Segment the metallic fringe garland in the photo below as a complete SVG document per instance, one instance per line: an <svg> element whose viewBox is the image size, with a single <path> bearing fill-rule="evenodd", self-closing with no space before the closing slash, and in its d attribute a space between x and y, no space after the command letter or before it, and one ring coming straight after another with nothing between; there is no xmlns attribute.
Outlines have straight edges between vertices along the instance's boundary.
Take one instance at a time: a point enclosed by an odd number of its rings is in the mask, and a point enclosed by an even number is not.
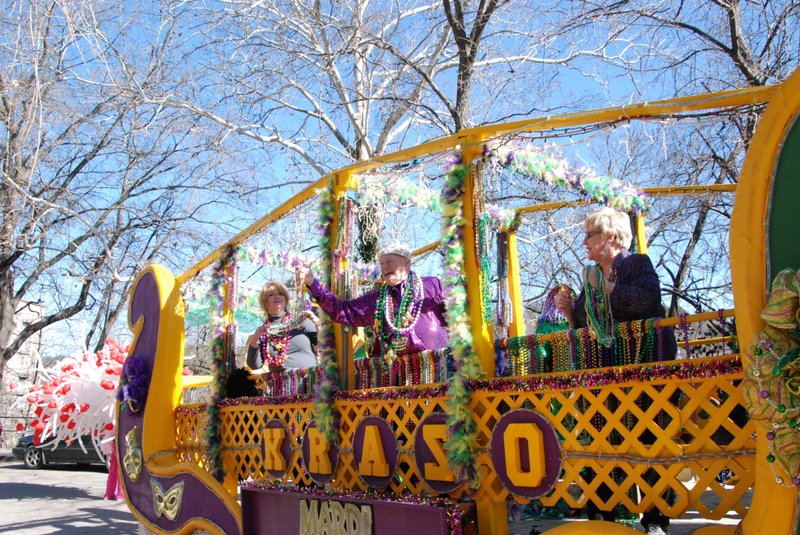
<svg viewBox="0 0 800 535"><path fill-rule="evenodd" d="M395 358L391 365L387 365L381 356L354 360L355 378L355 389L362 389L395 386L408 386L426 384L444 383L452 377L454 372L454 363L452 353L449 348L438 350L428 350L417 353L402 355Z"/></svg>
<svg viewBox="0 0 800 535"><path fill-rule="evenodd" d="M314 367L310 368L289 369L283 371L266 373L263 377L266 387L265 395L269 397L288 396L304 396L313 394L319 377L321 373L321 367Z"/></svg>
<svg viewBox="0 0 800 535"><path fill-rule="evenodd" d="M589 328L574 329L552 332L550 341L539 341L536 335L521 336L498 341L498 345L507 352L508 373L513 376L517 376L624 365L659 361L663 360L663 342L661 329L654 326L655 317L649 319L618 323L614 325L615 343L610 347L606 348L599 343Z"/></svg>

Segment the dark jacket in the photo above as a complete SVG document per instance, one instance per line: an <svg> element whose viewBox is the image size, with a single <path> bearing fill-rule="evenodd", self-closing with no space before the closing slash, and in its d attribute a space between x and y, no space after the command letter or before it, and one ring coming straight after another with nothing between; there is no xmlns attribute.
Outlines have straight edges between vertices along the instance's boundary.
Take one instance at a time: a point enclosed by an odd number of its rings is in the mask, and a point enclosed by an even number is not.
<svg viewBox="0 0 800 535"><path fill-rule="evenodd" d="M617 322L664 317L665 311L661 301L660 281L649 257L644 254L634 254L623 250L614 260L612 267L612 277L616 279L616 284L611 293L610 300L613 319ZM673 329L669 327L662 330L662 340L663 354L647 360L673 360L677 352L677 346ZM574 316L578 328L588 326L585 306L586 298L584 289L575 302Z"/></svg>

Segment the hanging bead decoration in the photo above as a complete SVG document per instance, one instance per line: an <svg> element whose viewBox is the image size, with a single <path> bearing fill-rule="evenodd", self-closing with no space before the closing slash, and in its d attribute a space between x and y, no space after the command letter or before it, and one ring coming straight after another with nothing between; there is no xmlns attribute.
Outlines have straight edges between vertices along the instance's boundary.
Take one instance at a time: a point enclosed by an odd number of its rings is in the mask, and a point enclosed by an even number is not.
<svg viewBox="0 0 800 535"><path fill-rule="evenodd" d="M329 443L334 441L338 433L339 415L333 404L333 395L338 387L338 366L335 351L335 346L332 323L328 317L323 314L320 328L318 332L318 352L321 371L313 402L314 416L320 431ZM333 184L331 180L327 188L321 189L319 195L319 222L318 226L321 235L320 248L323 253L320 268L324 284L330 287L331 281L328 277L331 271L331 259L329 254L331 245L331 229L333 221L334 207L331 195Z"/></svg>
<svg viewBox="0 0 800 535"><path fill-rule="evenodd" d="M679 316L679 324L683 337L683 341L686 354L686 358L692 358L692 353L690 343L689 324L687 320L687 314L682 312Z"/></svg>
<svg viewBox="0 0 800 535"><path fill-rule="evenodd" d="M442 244L446 251L443 281L444 285L448 328L448 347L452 350L453 362L457 371L448 384L448 398L446 403L447 421L450 437L446 446L447 457L451 467L458 479L468 482L469 486L476 489L480 487L482 477L476 449L477 439L477 429L469 408L471 396L469 381L479 378L482 374L480 362L473 349L473 340L469 318L465 279L464 252L462 242L464 219L462 198L466 176L470 167L464 163L461 151L450 154L445 173L445 185L441 193L442 213Z"/></svg>
<svg viewBox="0 0 800 535"><path fill-rule="evenodd" d="M497 329L495 333L496 336L507 337L509 333L509 328L513 312L508 283L508 236L507 232L498 232L497 237L497 299L498 301L496 323Z"/></svg>
<svg viewBox="0 0 800 535"><path fill-rule="evenodd" d="M221 424L218 404L224 399L225 387L231 370L230 363L226 357L227 346L226 337L230 332L225 324L225 320L220 304L214 303L210 310L218 312L212 318L212 326L215 331L210 343L212 358L212 373L213 377L211 402L207 404L208 420L205 437L210 472L219 481L224 480L225 472L221 452ZM236 247L228 246L213 267L211 290L210 295L220 300L224 299L224 288L226 281L226 273L236 254Z"/></svg>
<svg viewBox="0 0 800 535"><path fill-rule="evenodd" d="M489 256L490 256L489 244L491 227L489 215L485 213L478 217L476 229L477 229L476 235L478 243L476 250L476 259L478 260L481 280L481 309L484 321L489 325L492 320L492 315L491 304L492 300L491 291L490 264Z"/></svg>
<svg viewBox="0 0 800 535"><path fill-rule="evenodd" d="M647 200L642 191L631 184L626 184L617 179L599 175L590 168L575 168L565 159L559 157L559 148L555 145L542 149L529 144L524 146L503 141L494 141L484 145L482 159L488 166L498 166L545 183L566 188L575 191L581 196L626 212L642 213L648 209Z"/></svg>
<svg viewBox="0 0 800 535"><path fill-rule="evenodd" d="M349 198L342 198L339 203L337 222L336 244L333 254L333 292L342 299L348 299L352 297L353 279L351 275L350 264L353 254L354 211L353 200Z"/></svg>
<svg viewBox="0 0 800 535"><path fill-rule="evenodd" d="M588 324L600 344L607 348L611 347L614 341L614 322L610 302L610 298L599 266L587 266L584 271L586 301L585 306ZM591 286L590 279L592 271L594 273L595 285Z"/></svg>

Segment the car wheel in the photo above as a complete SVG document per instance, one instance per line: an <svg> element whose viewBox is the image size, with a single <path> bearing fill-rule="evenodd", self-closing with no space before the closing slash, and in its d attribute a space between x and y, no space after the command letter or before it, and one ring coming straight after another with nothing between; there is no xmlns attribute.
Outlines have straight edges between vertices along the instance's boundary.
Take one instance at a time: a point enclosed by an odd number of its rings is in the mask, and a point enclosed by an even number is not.
<svg viewBox="0 0 800 535"><path fill-rule="evenodd" d="M24 458L24 463L26 468L31 469L37 469L41 468L44 464L44 456L40 449L33 446L29 446L25 451Z"/></svg>

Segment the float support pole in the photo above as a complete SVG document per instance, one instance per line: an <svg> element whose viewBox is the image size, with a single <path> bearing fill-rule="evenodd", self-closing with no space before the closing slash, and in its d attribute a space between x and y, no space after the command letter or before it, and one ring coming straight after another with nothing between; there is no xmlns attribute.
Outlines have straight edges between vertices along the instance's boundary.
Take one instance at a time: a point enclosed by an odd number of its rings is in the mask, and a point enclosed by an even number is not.
<svg viewBox="0 0 800 535"><path fill-rule="evenodd" d="M507 506L505 501L494 501L484 493L482 497L478 498L476 502L478 521L478 533L489 533L495 535L507 535L509 531L508 522L508 513Z"/></svg>
<svg viewBox="0 0 800 535"><path fill-rule="evenodd" d="M510 230L506 232L507 256L507 275L509 296L512 306L512 313L508 337L525 336L525 330L520 277L520 267L518 255L517 238L516 230Z"/></svg>
<svg viewBox="0 0 800 535"><path fill-rule="evenodd" d="M481 363L481 367L485 377L495 377L494 343L491 325L484 321L481 307L482 299L482 289L479 253L476 249L476 235L479 229L474 225L477 220L475 212L476 202L476 184L482 179L479 174L480 169L472 162L481 156L480 138L463 139L462 146L463 163L469 167L464 181L463 202L463 214L464 218L463 231L464 266L474 349Z"/></svg>
<svg viewBox="0 0 800 535"><path fill-rule="evenodd" d="M464 265L474 350L480 361L484 377L495 377L494 343L492 326L484 320L482 309L482 282L479 253L476 249L477 219L476 208L482 205L482 199L477 199L481 179L480 170L473 162L479 158L481 153L480 138L464 138L462 142L462 153L463 161L469 168L464 184L463 200L463 214L464 218L463 231ZM495 501L485 494L476 501L478 524L478 532L496 535L508 535L508 521L505 501Z"/></svg>
<svg viewBox="0 0 800 535"><path fill-rule="evenodd" d="M647 242L646 238L644 217L640 214L636 214L634 217L634 229L636 248L636 252L642 254L647 254Z"/></svg>
<svg viewBox="0 0 800 535"><path fill-rule="evenodd" d="M335 345L340 381L340 388L345 391L351 389L354 385L354 368L352 364L352 337L351 328L341 325L334 329ZM346 197L348 189L354 189L354 179L352 171L345 170L334 175L332 198L334 210L331 232L330 251L331 259L336 249L338 237L340 206ZM334 280L341 277L342 273L334 270L335 265L331 263L331 286L335 288ZM349 299L353 296L344 295L339 291L337 297L344 299ZM346 258L344 262L351 262L352 258Z"/></svg>

